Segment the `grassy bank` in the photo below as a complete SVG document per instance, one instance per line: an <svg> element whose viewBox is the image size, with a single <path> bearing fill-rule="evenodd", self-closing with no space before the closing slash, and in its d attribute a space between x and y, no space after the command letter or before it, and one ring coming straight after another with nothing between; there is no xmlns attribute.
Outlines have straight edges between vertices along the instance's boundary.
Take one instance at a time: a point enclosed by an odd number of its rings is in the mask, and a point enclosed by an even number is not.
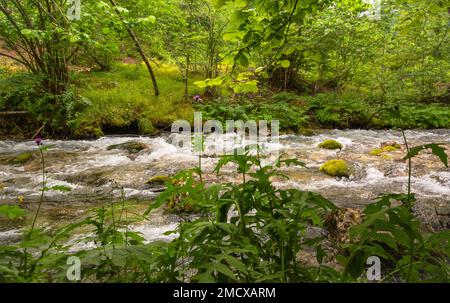
<svg viewBox="0 0 450 303"><path fill-rule="evenodd" d="M155 134L161 130L169 129L172 122L178 119L192 119L193 113L190 97L187 101L184 97L184 87L183 80L177 68L173 66L163 65L156 70L156 75L161 93L158 97L154 96L152 85L145 67L140 65L129 65L121 64L115 66L111 72L96 72L74 75L73 89L77 94L88 100L88 106L78 114L72 126L75 137L82 137L90 134L97 135L104 133L132 132L142 134ZM191 84L190 95L200 92Z"/></svg>

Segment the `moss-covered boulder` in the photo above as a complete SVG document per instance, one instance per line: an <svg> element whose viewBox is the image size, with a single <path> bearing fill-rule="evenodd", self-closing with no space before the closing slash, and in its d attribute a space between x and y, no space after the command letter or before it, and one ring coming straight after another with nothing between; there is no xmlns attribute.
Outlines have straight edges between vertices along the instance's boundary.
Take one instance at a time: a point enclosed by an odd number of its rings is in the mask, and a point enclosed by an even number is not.
<svg viewBox="0 0 450 303"><path fill-rule="evenodd" d="M119 144L111 145L107 147L107 150L112 150L116 149L121 150L125 150L130 153L132 154L140 152L142 150L147 149L150 147L146 144L141 142L135 141L130 141L128 142L127 142Z"/></svg>
<svg viewBox="0 0 450 303"><path fill-rule="evenodd" d="M318 145L320 148L327 149L331 150L342 149L343 145L339 142L335 140L325 140L325 141L321 143Z"/></svg>
<svg viewBox="0 0 450 303"><path fill-rule="evenodd" d="M393 142L395 143L387 144L382 144L380 148L373 149L369 154L375 156L381 156L385 153L394 152L402 147L397 143Z"/></svg>
<svg viewBox="0 0 450 303"><path fill-rule="evenodd" d="M389 148L395 150L393 151L400 149L401 149L401 145L398 143L394 141L390 141L392 142L385 142L381 143L381 148Z"/></svg>
<svg viewBox="0 0 450 303"><path fill-rule="evenodd" d="M152 186L160 185L164 185L167 181L171 180L171 178L166 176L155 176L151 178L144 184Z"/></svg>
<svg viewBox="0 0 450 303"><path fill-rule="evenodd" d="M343 177L348 177L351 175L351 171L350 166L345 160L341 160L335 159L327 162L320 167L320 171L321 171L330 176Z"/></svg>
<svg viewBox="0 0 450 303"><path fill-rule="evenodd" d="M375 148L377 149L373 149L372 152L371 150L369 154L375 156L377 156L383 153L383 150L379 148Z"/></svg>
<svg viewBox="0 0 450 303"><path fill-rule="evenodd" d="M33 156L33 153L31 152L25 152L20 154L10 161L14 164L24 164L30 160Z"/></svg>

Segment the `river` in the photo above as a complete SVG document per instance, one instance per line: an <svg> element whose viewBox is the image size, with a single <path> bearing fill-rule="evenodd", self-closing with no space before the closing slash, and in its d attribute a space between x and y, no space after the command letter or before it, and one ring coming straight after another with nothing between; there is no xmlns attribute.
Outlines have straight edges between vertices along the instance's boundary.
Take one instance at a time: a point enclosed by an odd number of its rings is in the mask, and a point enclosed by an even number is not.
<svg viewBox="0 0 450 303"><path fill-rule="evenodd" d="M59 140L43 140L44 145L51 147L45 152L47 179L47 187L62 185L69 187L70 191L46 191L42 214L37 224L51 229L69 222L74 222L90 214L94 208L114 201L127 200L127 205L136 213L142 213L151 201L161 190L161 186L148 186L145 181L154 176L170 176L180 170L196 166L198 162L197 156L185 150L177 149L172 143L173 135L167 134L158 137L110 136L91 141ZM342 207L360 207L373 201L379 194L407 192L408 161L402 160L406 150L400 132L389 130L324 130L316 132L313 136L281 135L277 146L285 158L295 158L305 162L306 167L295 166L283 169L289 180L274 180L275 187L294 188L320 193ZM29 215L23 220L0 219L0 244L16 240L22 226L28 224L39 200L42 183L41 161L34 142L0 141L0 184L3 188L0 192L0 204L19 204L29 210ZM419 217L433 229L449 229L450 187L450 171L431 152L423 152L413 159L412 180L412 191L416 194ZM130 224L130 228L142 232L147 241L168 237L162 234L174 228L178 220L177 216L158 211L143 221ZM427 143L442 143L450 151L450 130L415 131L411 130L405 132L410 145L415 146ZM239 180L231 167L225 167L224 176L218 178L212 171L218 159L217 154L206 152L202 158L202 167L206 180L210 182ZM331 159L344 159L352 165L355 173L349 178L337 178L328 176L319 171L320 165ZM378 156L369 155L370 151L381 146L385 142L397 142L403 145L401 149ZM322 150L316 145L327 139L335 139L343 144L343 150ZM135 154L123 149L107 148L130 141L139 142L143 149ZM33 152L32 158L22 164L12 163L11 159L24 152Z"/></svg>

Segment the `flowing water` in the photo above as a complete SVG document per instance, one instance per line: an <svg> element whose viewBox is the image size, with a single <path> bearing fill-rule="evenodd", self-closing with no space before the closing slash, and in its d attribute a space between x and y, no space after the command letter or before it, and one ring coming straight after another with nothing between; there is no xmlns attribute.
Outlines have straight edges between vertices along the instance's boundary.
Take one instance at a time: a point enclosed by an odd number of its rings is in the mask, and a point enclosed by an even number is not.
<svg viewBox="0 0 450 303"><path fill-rule="evenodd" d="M158 137L104 137L94 141L43 141L50 147L46 153L47 186L64 185L71 188L70 192L56 191L46 191L42 214L38 223L47 228L53 228L62 224L76 221L92 213L93 208L120 200L125 200L135 213L142 213L149 203L161 190L161 186L151 187L145 183L151 176L170 176L181 170L198 165L198 157L186 150L176 148L173 144L173 135L168 134ZM381 146L385 141L403 143L401 133L397 131L336 130L319 131L315 136L283 135L276 146L286 158L296 158L305 162L306 167L296 166L283 169L289 180L273 180L278 188L296 188L320 193L341 207L360 207L373 201L379 194L406 192L408 175L407 162L402 159L405 154L405 148L379 156L369 155L370 151ZM20 204L32 214L39 200L42 183L41 161L34 142L0 141L0 204ZM418 200L417 204L423 220L436 227L447 228L450 204L450 171L432 153L424 152L413 159L412 188ZM167 237L162 234L175 227L179 217L159 211L139 223L133 223L130 228L142 232L147 241ZM429 131L407 131L406 135L411 146L429 143L442 143L450 151L450 129ZM218 158L214 152L209 152L208 140L206 150L202 158L202 167L206 181L239 181L239 176L234 175L232 167L226 167L222 177L218 177L212 172ZM349 178L336 178L327 176L319 171L321 165L330 159L343 159L351 163L355 173ZM23 225L29 224L30 216L26 219L15 221L0 219L0 242L14 241ZM121 149L107 149L112 145L125 143L130 141L140 142L144 149L136 153ZM336 151L319 149L316 145L327 139L335 139L344 145L343 149ZM12 164L11 159L24 152L34 152L30 160L23 164ZM226 141L226 134L215 143Z"/></svg>

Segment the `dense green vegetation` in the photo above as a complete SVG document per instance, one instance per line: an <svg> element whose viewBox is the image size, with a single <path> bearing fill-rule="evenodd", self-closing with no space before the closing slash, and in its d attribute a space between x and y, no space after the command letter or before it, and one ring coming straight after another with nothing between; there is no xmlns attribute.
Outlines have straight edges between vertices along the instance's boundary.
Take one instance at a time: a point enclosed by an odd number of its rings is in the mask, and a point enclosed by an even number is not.
<svg viewBox="0 0 450 303"><path fill-rule="evenodd" d="M178 118L191 120L193 109L203 110L206 116L218 119L280 119L282 130L295 132L305 128L384 128L399 127L397 119L390 116L385 109L402 106L403 126L409 128L450 128L449 95L449 16L445 1L382 0L379 11L360 0L276 1L161 0L143 1L100 1L82 0L80 20L66 15L66 1L53 1L51 5L39 5L32 1L2 1L0 5L0 111L26 110L29 115L8 117L2 135L34 131L45 123L44 133L50 136L97 137L104 133L127 132L153 134L165 129ZM24 119L30 126L26 129L16 128ZM201 101L191 101L194 94L201 94Z"/></svg>
<svg viewBox="0 0 450 303"><path fill-rule="evenodd" d="M282 132L310 135L318 128L400 129L415 128L450 128L450 11L446 0L380 0L380 11L362 0L103 0L83 0L79 18L70 14L67 0L0 0L0 136L28 138L39 134L47 138L93 139L108 134L125 133L155 135L169 130L173 121L180 119L192 121L194 112L202 111L204 120L279 120ZM263 166L260 155L248 146L244 155L225 155L218 162L215 171L219 176L223 167L232 163L241 177L240 183L207 183L202 179L201 156L197 168L181 172L170 178L163 176L149 180L148 184L164 184L165 189L139 218L143 220L154 210L163 208L181 218L171 241L145 242L142 234L129 230L130 221L124 218L125 201L97 208L94 213L78 222L50 231L37 224L46 191L71 191L65 186L48 187L45 163L45 148L37 136L38 153L22 153L8 163L19 165L40 157L42 166L41 197L30 226L22 231L19 242L0 246L0 282L66 282L67 256L77 256L82 262L82 282L367 282L365 268L368 257L377 256L383 260L383 282L450 282L449 230L431 233L424 228L414 212L415 198L411 188L411 160L420 152L428 150L448 168L448 159L442 144L434 143L410 148L405 140L409 172L407 193L383 195L363 209L340 208L320 195L295 189L278 189L273 184L273 178L287 178L278 171L283 166L303 166L298 159L279 159L273 166ZM344 145L335 141L324 141L319 147L337 151L336 158L320 166L322 173L339 178L351 176L352 167L337 154ZM25 209L17 205L0 205L0 215L14 221L27 215ZM112 145L107 150L119 149L135 155L145 148L138 142L129 142L125 145ZM378 157L397 150L399 146L386 146L369 153Z"/></svg>

